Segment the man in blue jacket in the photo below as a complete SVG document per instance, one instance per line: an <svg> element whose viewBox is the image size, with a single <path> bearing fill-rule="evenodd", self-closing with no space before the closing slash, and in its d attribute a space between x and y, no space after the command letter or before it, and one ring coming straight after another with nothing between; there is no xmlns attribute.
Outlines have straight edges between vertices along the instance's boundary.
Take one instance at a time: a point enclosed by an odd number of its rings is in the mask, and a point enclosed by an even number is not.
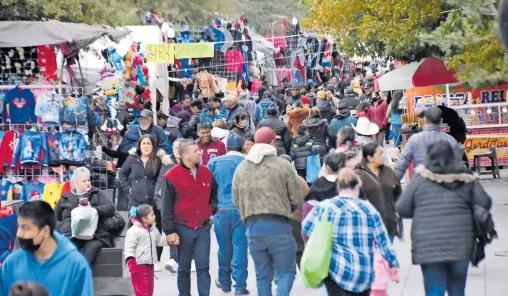
<svg viewBox="0 0 508 296"><path fill-rule="evenodd" d="M207 166L211 171L218 185L218 191L219 209L214 218L214 227L217 240L219 245L218 258L218 279L214 282L218 288L227 293L231 291L232 279L235 281L235 295L249 295L246 282L248 275L247 267L248 261L248 249L245 225L242 223L240 215L233 202L231 193L233 178L235 171L238 166L244 159L242 152L243 141L241 137L235 133L231 133L227 139L227 154L210 160Z"/></svg>
<svg viewBox="0 0 508 296"><path fill-rule="evenodd" d="M122 153L129 153L129 150L136 147L141 135L148 134L152 135L157 141L157 149L163 149L168 154L170 150L170 146L168 138L162 128L153 123L153 112L147 109L141 111L139 119L139 125L132 126L126 133L123 140L120 144L119 149Z"/></svg>
<svg viewBox="0 0 508 296"><path fill-rule="evenodd" d="M45 287L52 296L62 296L77 295L88 296L93 295L92 273L87 260L71 242L61 234L55 231L56 217L51 207L48 203L41 201L31 201L18 209L18 222L17 239L21 249L14 252L6 259L2 266L1 273L0 295L8 295L12 285L20 281L39 283Z"/></svg>

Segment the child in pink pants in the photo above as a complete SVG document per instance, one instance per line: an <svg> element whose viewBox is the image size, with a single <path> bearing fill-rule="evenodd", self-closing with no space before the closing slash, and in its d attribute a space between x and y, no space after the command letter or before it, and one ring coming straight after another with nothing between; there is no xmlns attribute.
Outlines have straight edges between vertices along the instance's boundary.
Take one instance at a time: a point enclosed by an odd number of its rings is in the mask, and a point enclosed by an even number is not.
<svg viewBox="0 0 508 296"><path fill-rule="evenodd" d="M376 248L375 250L374 257L374 261L375 279L373 284L371 287L371 296L388 296L388 281L389 277L393 282L399 282L399 278L398 269L391 269L388 263L382 256Z"/></svg>

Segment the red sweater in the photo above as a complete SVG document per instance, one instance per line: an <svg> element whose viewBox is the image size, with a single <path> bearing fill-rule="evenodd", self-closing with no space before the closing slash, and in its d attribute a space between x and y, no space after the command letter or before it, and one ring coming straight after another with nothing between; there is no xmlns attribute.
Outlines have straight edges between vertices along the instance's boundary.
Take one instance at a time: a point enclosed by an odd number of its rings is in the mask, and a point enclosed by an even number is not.
<svg viewBox="0 0 508 296"><path fill-rule="evenodd" d="M211 141L213 142L208 145L204 145L198 142L198 147L202 155L201 161L201 165L206 166L210 160L216 157L224 155L227 153L226 147L222 141Z"/></svg>
<svg viewBox="0 0 508 296"><path fill-rule="evenodd" d="M176 232L175 223L182 224L190 228L197 229L205 225L210 218L217 210L217 185L210 170L206 167L202 165L197 166L196 178L194 177L190 169L181 164L175 166L166 173L162 188L162 225L165 235Z"/></svg>
<svg viewBox="0 0 508 296"><path fill-rule="evenodd" d="M386 117L387 110L388 106L384 100L382 100L376 105L372 103L368 110L367 116L370 122L377 124L380 130L381 130L387 125L388 121Z"/></svg>

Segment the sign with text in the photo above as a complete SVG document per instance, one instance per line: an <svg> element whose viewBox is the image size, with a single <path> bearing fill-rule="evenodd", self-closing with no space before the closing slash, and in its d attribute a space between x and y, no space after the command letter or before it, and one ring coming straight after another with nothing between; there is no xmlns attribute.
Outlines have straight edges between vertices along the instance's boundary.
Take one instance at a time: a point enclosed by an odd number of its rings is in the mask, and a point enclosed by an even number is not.
<svg viewBox="0 0 508 296"><path fill-rule="evenodd" d="M478 135L474 137L468 137L464 145L465 152L471 165L473 166L474 154L479 153L485 153L489 152L491 146L496 147L496 152L498 159L499 165L508 165L508 137L489 137L489 135L485 135L485 138ZM481 158L481 165L491 165L490 159L486 158Z"/></svg>
<svg viewBox="0 0 508 296"><path fill-rule="evenodd" d="M202 43L185 43L175 44L175 59L198 58L214 58L214 43L208 42L204 42Z"/></svg>
<svg viewBox="0 0 508 296"><path fill-rule="evenodd" d="M175 49L173 44L146 44L146 49L147 63L170 64L174 64L175 54Z"/></svg>

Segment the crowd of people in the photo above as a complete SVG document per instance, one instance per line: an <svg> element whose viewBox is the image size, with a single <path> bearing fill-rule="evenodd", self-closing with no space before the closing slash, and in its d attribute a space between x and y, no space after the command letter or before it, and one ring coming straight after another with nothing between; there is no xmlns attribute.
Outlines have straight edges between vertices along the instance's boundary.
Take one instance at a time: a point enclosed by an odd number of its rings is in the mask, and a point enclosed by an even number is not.
<svg viewBox="0 0 508 296"><path fill-rule="evenodd" d="M286 81L277 89L262 87L254 99L246 91L220 98L213 96L206 101L188 96L172 108L172 114L158 113L156 123L150 110L142 110L138 124L131 127L120 146L118 181L121 190L116 210L128 210L132 225L126 233L124 253L136 295L153 295L155 273L162 270L162 248L169 245L170 257L163 267L170 272L177 273L179 296L191 296L191 271L196 271L199 296L209 296L211 287L210 262L211 231L212 225L219 247L217 276L212 283L221 290L239 295L249 295L247 264L249 251L254 263L258 296L272 296L272 282L276 283L276 296L289 295L308 240L317 222L325 217L333 223L331 262L328 275L323 281L329 295L387 295L388 278L398 282L398 259L393 247L394 240L403 235L402 218L413 218L412 231L413 264L421 265L426 295L464 296L468 268L475 241L474 221L471 208L476 206L489 211L492 201L479 182L463 163L461 145L451 136L441 131L442 111L435 106L422 113L423 131L411 137L402 150L399 161L392 170L383 148L390 136L397 147L399 142L402 91L387 93L374 91L373 76L347 84L333 79L325 86L290 84ZM91 269L101 249L111 246L112 235L106 229L105 220L115 215L115 203L104 192L91 186L90 173L86 168L76 168L72 178L72 192L62 196L54 211L47 203L35 201L24 205L18 211L18 240L22 249L11 254L2 266L2 294L7 295L19 281L38 283L48 290L50 295L93 295ZM97 210L98 223L92 239L75 239L72 232L72 211L83 203ZM410 162L414 163L413 175L407 188L403 189L400 181L406 173Z"/></svg>

